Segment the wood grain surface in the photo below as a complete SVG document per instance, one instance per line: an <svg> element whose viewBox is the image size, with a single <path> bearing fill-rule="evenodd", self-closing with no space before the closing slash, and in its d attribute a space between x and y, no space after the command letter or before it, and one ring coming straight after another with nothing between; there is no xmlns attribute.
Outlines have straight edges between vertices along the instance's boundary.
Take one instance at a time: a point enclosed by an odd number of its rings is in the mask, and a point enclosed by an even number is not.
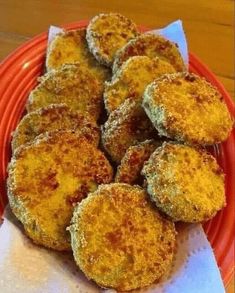
<svg viewBox="0 0 235 293"><path fill-rule="evenodd" d="M48 29L48 26L52 24L57 25L68 23L84 19L89 19L93 16L101 12L120 12L133 20L138 24L143 24L150 28L160 28L177 19L182 19L187 38L190 51L196 54L216 75L223 84L234 100L234 0L164 0L160 1L154 0L145 1L131 0L96 0L76 1L72 0L62 1L25 0L21 1L13 0L0 0L0 62L10 53L21 44L32 37ZM232 280L226 291L230 293L234 292L234 280Z"/></svg>

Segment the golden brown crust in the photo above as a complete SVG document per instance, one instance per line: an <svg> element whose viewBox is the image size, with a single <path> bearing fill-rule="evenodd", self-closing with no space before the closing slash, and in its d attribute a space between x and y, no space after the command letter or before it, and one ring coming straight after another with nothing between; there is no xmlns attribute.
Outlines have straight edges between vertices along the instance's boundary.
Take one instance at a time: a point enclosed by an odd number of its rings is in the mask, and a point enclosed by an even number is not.
<svg viewBox="0 0 235 293"><path fill-rule="evenodd" d="M203 78L191 73L179 73L166 75L158 79L147 87L143 96L143 106L148 116L160 134L179 141L184 141L191 144L196 144L207 145L221 142L227 139L232 128L232 121L229 112L221 95L215 87L214 87Z"/></svg>
<svg viewBox="0 0 235 293"><path fill-rule="evenodd" d="M112 168L102 152L86 140L84 136L77 132L69 131L56 131L39 135L31 144L24 145L18 148L12 158L9 166L8 189L8 196L10 205L15 215L23 224L27 234L36 243L57 250L70 250L70 240L69 235L66 230L71 218L74 204L80 201L91 191L96 190L97 186L102 183L109 183L112 179Z"/></svg>
<svg viewBox="0 0 235 293"><path fill-rule="evenodd" d="M147 190L153 200L159 208L175 221L194 222L202 222L210 219L221 209L225 206L224 173L217 163L214 157L204 151L187 146L174 143L165 143L160 147L151 155L149 160L145 164L142 173L147 178Z"/></svg>
<svg viewBox="0 0 235 293"><path fill-rule="evenodd" d="M101 139L103 145L105 149L109 154L114 162L120 163L128 147L144 140L157 137L157 133L154 128L152 124L146 115L139 102L127 98L123 104L111 113L108 119L104 125L102 130Z"/></svg>
<svg viewBox="0 0 235 293"><path fill-rule="evenodd" d="M30 94L27 106L27 111L31 112L51 104L60 103L64 103L74 110L79 110L82 112L86 112L97 120L100 114L102 99L102 86L93 75L78 63L74 64L68 64L64 65L57 70L51 70L50 72L39 78L40 83Z"/></svg>
<svg viewBox="0 0 235 293"><path fill-rule="evenodd" d="M29 113L23 117L13 134L12 144L12 148L13 152L18 146L25 144L34 140L36 136L48 131L59 130L78 130L92 143L96 146L99 144L100 134L100 130L96 123L91 116L87 113L82 113L78 111L74 111L69 108L66 104L52 104L48 106Z"/></svg>
<svg viewBox="0 0 235 293"><path fill-rule="evenodd" d="M155 35L150 33L145 33L130 41L122 48L117 52L113 65L113 73L115 73L126 60L133 56L147 56L151 58L151 59L157 57L167 61L174 67L176 71L185 71L186 69L184 62L180 53L176 45L163 37L159 35Z"/></svg>
<svg viewBox="0 0 235 293"><path fill-rule="evenodd" d="M115 178L115 182L119 182L131 184L137 184L142 185L143 183L143 178L141 175L141 171L145 162L149 159L150 155L154 152L154 150L162 144L162 141L147 140L145 141L129 147L121 161L120 165L118 166L117 171Z"/></svg>
<svg viewBox="0 0 235 293"><path fill-rule="evenodd" d="M155 79L166 73L174 73L175 71L174 67L168 62L157 57L152 59L146 56L133 56L123 63L119 70L113 76L111 81L105 83L104 100L106 109L109 113L116 109L116 108L128 98L135 99L133 100L141 101L142 97L145 87Z"/></svg>
<svg viewBox="0 0 235 293"><path fill-rule="evenodd" d="M57 69L65 64L70 64L80 62L81 66L88 70L92 72L99 81L102 82L109 79L110 75L110 70L106 67L99 64L94 57L89 51L86 39L86 29L82 27L82 29L67 31L58 34L52 41L49 46L47 54L46 63L47 70Z"/></svg>
<svg viewBox="0 0 235 293"><path fill-rule="evenodd" d="M135 186L131 186L127 184L114 183L107 185L101 185L96 192L92 193L76 207L72 219L72 223L69 229L71 234L71 242L75 261L88 278L94 280L98 285L108 288L113 288L119 291L125 291L144 287L159 279L164 274L168 272L171 266L175 248L175 231L174 224L162 217L154 206L150 201L146 193L142 188Z"/></svg>
<svg viewBox="0 0 235 293"><path fill-rule="evenodd" d="M128 41L138 35L137 27L131 20L120 14L116 13L109 13L107 14L100 14L94 17L90 22L87 28L87 34L86 36L89 48L92 53L95 57L100 63L110 67L113 64L114 56L118 49L122 48Z"/></svg>

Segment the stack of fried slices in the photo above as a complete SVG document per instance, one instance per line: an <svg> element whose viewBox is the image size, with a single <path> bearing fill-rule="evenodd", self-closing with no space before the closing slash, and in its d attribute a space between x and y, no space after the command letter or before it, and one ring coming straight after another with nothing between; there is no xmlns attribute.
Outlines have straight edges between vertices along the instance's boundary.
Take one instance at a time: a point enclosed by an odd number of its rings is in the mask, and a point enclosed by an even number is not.
<svg viewBox="0 0 235 293"><path fill-rule="evenodd" d="M49 45L46 61L47 73L40 77L38 86L30 93L26 107L27 112L13 134L12 145L13 156L9 165L8 190L9 202L13 212L23 225L26 233L35 243L59 251L72 250L76 263L88 278L94 280L99 286L124 291L145 287L158 280L170 271L175 251L176 235L175 222L202 222L211 218L225 205L224 174L213 156L206 151L206 146L219 143L227 139L232 127L232 121L223 99L218 91L203 78L188 72L176 44L153 34L141 34L132 21L117 13L96 15L90 22L87 28L59 33Z"/></svg>

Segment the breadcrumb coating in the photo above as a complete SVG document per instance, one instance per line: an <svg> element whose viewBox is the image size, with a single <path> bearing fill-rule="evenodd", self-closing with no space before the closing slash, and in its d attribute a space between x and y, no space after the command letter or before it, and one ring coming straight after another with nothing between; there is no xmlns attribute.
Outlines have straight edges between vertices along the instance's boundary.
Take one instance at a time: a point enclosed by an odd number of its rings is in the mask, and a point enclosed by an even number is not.
<svg viewBox="0 0 235 293"><path fill-rule="evenodd" d="M102 93L103 91L102 86L92 73L91 73L78 63L74 64L66 64L56 70L52 70L43 76L39 78L39 85L30 93L27 105L26 106L28 112L34 111L40 108L45 107L51 104L60 103L64 103L74 110L79 110L82 112L86 112L97 120L99 117L101 111L102 99Z"/></svg>
<svg viewBox="0 0 235 293"><path fill-rule="evenodd" d="M142 185L143 183L143 178L141 175L141 171L144 165L145 161L147 161L152 153L154 152L156 148L160 146L162 143L162 141L148 140L129 147L121 161L120 165L117 168L117 170L115 178L115 182L121 182L131 184L137 184Z"/></svg>
<svg viewBox="0 0 235 293"><path fill-rule="evenodd" d="M101 138L102 145L111 157L114 162L119 163L123 157L126 151L130 146L142 141L153 138L158 138L158 135L151 122L146 115L140 103L134 100L128 99L111 113L104 125L102 129Z"/></svg>
<svg viewBox="0 0 235 293"><path fill-rule="evenodd" d="M169 73L174 73L175 71L174 67L168 62L157 57L152 59L146 56L134 56L129 58L113 76L111 81L105 83L104 100L106 109L109 113L116 109L122 103L128 98L130 98L138 101L142 101L142 96L146 86L157 78L164 74Z"/></svg>
<svg viewBox="0 0 235 293"><path fill-rule="evenodd" d="M86 29L82 28L77 30L65 31L56 35L54 39L51 42L48 48L46 60L46 66L48 71L53 69L57 69L65 64L70 64L80 62L81 66L93 73L100 82L104 82L110 78L110 71L107 67L100 65L94 57L90 52L87 44L86 37Z"/></svg>
<svg viewBox="0 0 235 293"><path fill-rule="evenodd" d="M94 56L100 63L110 67L113 63L114 57L118 49L122 48L129 40L135 37L139 34L136 25L129 19L122 15L118 13L112 13L104 14L105 13L94 16L96 17L92 18L87 28L87 34L86 36L88 44L90 50Z"/></svg>
<svg viewBox="0 0 235 293"><path fill-rule="evenodd" d="M156 204L158 208L168 215L173 221L194 222L202 222L211 219L218 211L226 205L224 182L224 175L222 170L214 157L203 150L193 148L189 146L173 143L165 143L160 147L151 155L149 160L145 164L142 173L147 178L147 190L153 200Z"/></svg>
<svg viewBox="0 0 235 293"><path fill-rule="evenodd" d="M52 104L48 106L29 113L23 117L13 134L12 145L12 149L14 153L15 149L21 145L31 142L40 134L48 131L61 130L78 130L92 143L96 146L99 144L100 134L100 130L93 118L88 113L76 111L71 110L66 104Z"/></svg>
<svg viewBox="0 0 235 293"><path fill-rule="evenodd" d="M175 140L182 141L192 144L208 145L218 143L227 139L232 129L233 122L222 96L215 87L214 87L203 78L191 73L177 73L163 76L152 83L146 89L143 96L143 106L148 116L158 131L160 135L168 137Z"/></svg>
<svg viewBox="0 0 235 293"><path fill-rule="evenodd" d="M158 57L170 63L174 67L176 71L185 71L186 69L183 59L178 48L176 44L166 39L162 36L149 33L145 33L140 35L134 39L130 40L126 45L117 52L113 65L113 73L117 72L121 65L132 56L147 56L152 59Z"/></svg>
<svg viewBox="0 0 235 293"><path fill-rule="evenodd" d="M149 199L145 191L141 188L137 186L131 186L127 184L113 183L114 184L101 185L96 192L92 193L75 208L70 228L72 249L76 263L89 279L93 280L102 287L109 288L113 288L119 291L125 291L144 287L156 281L169 271L171 266L175 249L175 238L176 234L174 224L161 216Z"/></svg>
<svg viewBox="0 0 235 293"><path fill-rule="evenodd" d="M111 182L113 173L112 168L104 154L93 145L89 143L83 135L77 132L67 131L56 131L44 133L39 136L30 144L19 147L14 154L9 165L8 190L8 196L10 205L13 212L23 225L26 233L35 243L57 250L71 250L69 233L65 230L71 219L74 205L79 202L90 192L95 190L99 184Z"/></svg>

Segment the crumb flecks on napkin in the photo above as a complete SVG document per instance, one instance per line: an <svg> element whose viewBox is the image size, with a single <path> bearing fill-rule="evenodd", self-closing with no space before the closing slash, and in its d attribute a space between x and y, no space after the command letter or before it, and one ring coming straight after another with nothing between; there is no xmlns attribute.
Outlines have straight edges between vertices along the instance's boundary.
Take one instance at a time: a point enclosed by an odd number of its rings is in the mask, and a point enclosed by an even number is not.
<svg viewBox="0 0 235 293"><path fill-rule="evenodd" d="M13 215L8 206L4 216L4 221L0 229L0 292L7 293L14 293L18 292L31 293L94 293L102 291L92 282L88 281L74 263L71 254L55 252L35 245L25 235L21 227ZM182 225L178 227L177 248L172 270L166 280L141 290L136 290L131 292L183 293L225 293L223 285L213 252L201 226L202 225ZM115 292L115 290L101 290L107 292Z"/></svg>

